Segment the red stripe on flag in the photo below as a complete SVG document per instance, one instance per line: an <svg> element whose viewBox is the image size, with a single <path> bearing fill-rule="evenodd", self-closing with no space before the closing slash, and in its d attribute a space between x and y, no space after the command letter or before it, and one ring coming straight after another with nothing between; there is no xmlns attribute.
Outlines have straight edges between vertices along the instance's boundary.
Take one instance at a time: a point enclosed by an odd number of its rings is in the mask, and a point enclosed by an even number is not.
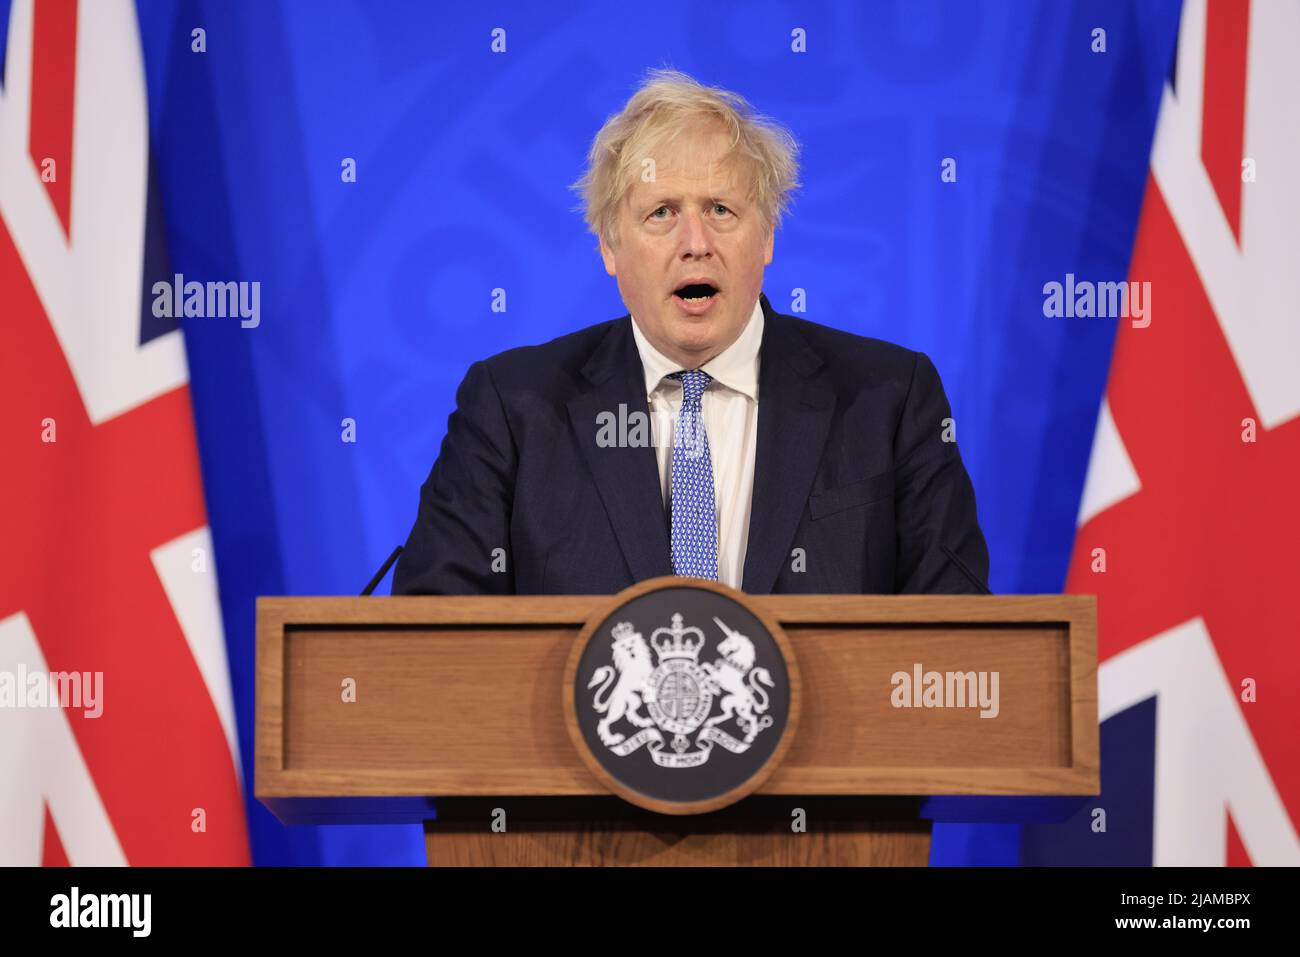
<svg viewBox="0 0 1300 957"><path fill-rule="evenodd" d="M43 181L66 234L70 236L70 189L71 185L77 19L77 0L43 0L35 4L29 153Z"/></svg>
<svg viewBox="0 0 1300 957"><path fill-rule="evenodd" d="M188 387L176 388L95 427L90 423L66 360L4 223L0 220L0 287L6 290L6 327L11 347L0 351L0 395L7 411L0 419L0 446L8 455L0 479L6 535L0 554L0 620L20 610L26 612L50 671L103 672L103 715L94 719L73 708L66 716L130 865L240 865L249 863L244 810L231 753L217 711L150 556L152 550L207 524ZM54 419L57 441L41 441L46 419ZM200 808L207 830L192 828Z"/></svg>
<svg viewBox="0 0 1300 957"><path fill-rule="evenodd" d="M44 809L43 841L42 848L42 866L71 866L49 809L47 802Z"/></svg>
<svg viewBox="0 0 1300 957"><path fill-rule="evenodd" d="M1151 281L1154 303L1150 327L1120 326L1107 393L1113 415L1142 489L1096 515L1078 529L1066 591L1098 594L1098 653L1102 662L1141 642L1198 616L1203 619L1233 691L1250 678L1260 687L1259 699L1241 708L1293 823L1300 819L1300 764L1294 728L1294 702L1300 699L1300 681L1294 637L1295 543L1300 527L1300 500L1295 493L1295 475L1300 473L1300 417L1266 431L1258 425L1258 415L1197 272L1157 183L1149 178L1130 273L1131 281ZM1091 571L1091 556L1096 548L1106 549L1106 572ZM1242 441L1247 419L1256 422L1257 442Z"/></svg>
<svg viewBox="0 0 1300 957"><path fill-rule="evenodd" d="M1226 866L1233 867L1250 867L1252 862L1241 838L1231 812L1227 816L1227 839Z"/></svg>
<svg viewBox="0 0 1300 957"><path fill-rule="evenodd" d="M1204 107L1201 150L1202 160L1234 236L1240 243L1240 226L1248 34L1250 0L1211 0L1207 6L1206 40L1204 82Z"/></svg>

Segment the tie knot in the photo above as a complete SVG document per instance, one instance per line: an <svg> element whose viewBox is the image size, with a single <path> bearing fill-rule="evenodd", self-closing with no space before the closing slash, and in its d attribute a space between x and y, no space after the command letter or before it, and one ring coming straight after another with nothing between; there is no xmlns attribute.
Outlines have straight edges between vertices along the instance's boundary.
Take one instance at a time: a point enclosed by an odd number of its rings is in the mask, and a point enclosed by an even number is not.
<svg viewBox="0 0 1300 957"><path fill-rule="evenodd" d="M699 400L703 392L713 379L709 374L697 369L695 370L680 371L669 374L668 378L680 380L684 391L684 401L695 402Z"/></svg>

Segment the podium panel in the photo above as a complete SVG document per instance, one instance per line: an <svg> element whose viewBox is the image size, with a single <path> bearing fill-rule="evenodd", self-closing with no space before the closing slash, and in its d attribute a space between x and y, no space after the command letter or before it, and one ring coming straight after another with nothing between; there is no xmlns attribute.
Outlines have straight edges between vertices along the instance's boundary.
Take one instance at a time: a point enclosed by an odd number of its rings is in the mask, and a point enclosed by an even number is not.
<svg viewBox="0 0 1300 957"><path fill-rule="evenodd" d="M798 731L762 786L730 809L676 818L631 807L592 775L570 737L562 708L566 662L582 629L615 605L611 596L263 598L258 601L258 650L256 794L283 822L425 820L431 863L925 863L930 824L919 815L919 799L931 795L1094 796L1099 790L1095 615L1093 596L744 596L747 606L778 623L796 659L802 687ZM807 830L790 830L796 808L806 811ZM494 810L505 814L505 831L493 830Z"/></svg>

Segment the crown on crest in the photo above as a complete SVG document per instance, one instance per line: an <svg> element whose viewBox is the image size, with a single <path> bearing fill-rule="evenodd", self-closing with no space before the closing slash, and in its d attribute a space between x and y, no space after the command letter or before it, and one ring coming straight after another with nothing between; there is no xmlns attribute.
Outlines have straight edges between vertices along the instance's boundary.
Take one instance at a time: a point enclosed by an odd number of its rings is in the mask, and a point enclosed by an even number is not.
<svg viewBox="0 0 1300 957"><path fill-rule="evenodd" d="M613 626L611 633L615 644L637 633L635 628L630 622L624 621L620 621Z"/></svg>
<svg viewBox="0 0 1300 957"><path fill-rule="evenodd" d="M681 614L672 614L670 628L656 628L651 636L650 641L661 660L678 658L696 660L705 643L705 637L701 629L694 627L683 627L683 619Z"/></svg>

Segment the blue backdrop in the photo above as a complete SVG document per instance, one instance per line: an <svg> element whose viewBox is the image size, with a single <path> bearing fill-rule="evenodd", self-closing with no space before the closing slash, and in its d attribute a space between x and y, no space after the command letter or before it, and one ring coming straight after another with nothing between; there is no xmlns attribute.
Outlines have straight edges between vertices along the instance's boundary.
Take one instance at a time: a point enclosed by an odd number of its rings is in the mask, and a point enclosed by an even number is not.
<svg viewBox="0 0 1300 957"><path fill-rule="evenodd" d="M1177 1L835 3L407 3L348 0L140 2L155 169L173 268L191 279L262 282L262 324L253 330L228 320L185 320L194 402L238 715L254 855L258 863L424 863L418 828L284 828L252 798L255 595L355 593L409 528L461 376L472 360L625 313L568 192L599 123L621 105L646 67L666 64L739 92L790 127L803 144L803 189L778 240L764 288L778 311L790 311L792 289L807 289L808 318L929 352L945 380L991 551L993 589L1014 594L1060 591L1115 325L1113 321L1044 319L1041 286L1068 273L1095 280L1125 279L1145 178L1159 88L1169 68L1179 11ZM1016 827L943 825L935 829L934 863L1016 863L1019 835ZM491 312L491 290L506 289L508 311ZM192 29L206 30L206 53L191 52ZM791 52L791 32L806 30L807 53ZM943 159L956 160L957 182L941 182ZM356 443L341 441L343 418L356 420ZM492 30L505 29L506 52L491 52ZM343 159L356 160L356 183L342 182ZM1106 52L1092 52L1094 28L1106 30Z"/></svg>

